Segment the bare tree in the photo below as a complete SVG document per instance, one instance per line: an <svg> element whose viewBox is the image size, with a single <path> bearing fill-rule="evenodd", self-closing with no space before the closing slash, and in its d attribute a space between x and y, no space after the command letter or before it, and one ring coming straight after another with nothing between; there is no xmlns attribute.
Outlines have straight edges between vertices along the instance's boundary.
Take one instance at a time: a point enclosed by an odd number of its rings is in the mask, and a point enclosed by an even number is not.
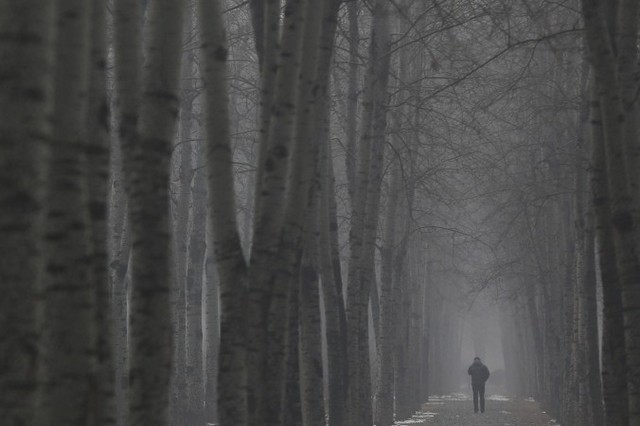
<svg viewBox="0 0 640 426"><path fill-rule="evenodd" d="M69 1L59 4L56 11L57 33L55 63L53 126L51 153L46 196L47 214L45 240L47 259L43 290L44 307L42 337L42 372L44 379L44 391L38 413L38 423L81 425L91 421L91 382L95 360L95 287L91 273L90 238L86 157L87 138L86 113L88 104L90 35L90 3Z"/></svg>
<svg viewBox="0 0 640 426"><path fill-rule="evenodd" d="M0 42L0 73L5 81L0 88L0 113L3 119L0 125L0 178L3 182L0 192L2 207L0 218L3 235L0 241L0 279L3 284L4 293L0 303L0 350L3 354L2 369L0 376L0 411L7 425L33 424L36 404L36 393L38 386L37 367L39 360L39 324L36 314L38 308L39 280L43 265L42 239L43 189L47 167L44 155L47 141L52 134L49 119L52 104L53 50L53 2L45 1L23 2L1 1L0 6L0 30L5 35Z"/></svg>
<svg viewBox="0 0 640 426"><path fill-rule="evenodd" d="M169 390L173 346L170 301L171 277L169 227L169 169L170 149L177 118L178 102L177 93L181 47L183 2L152 2L148 16L149 39L145 49L146 61L143 72L138 129L139 139L132 150L133 157L129 159L131 166L128 183L132 237L132 284L130 318L130 379L128 425L148 423L162 425L169 424Z"/></svg>

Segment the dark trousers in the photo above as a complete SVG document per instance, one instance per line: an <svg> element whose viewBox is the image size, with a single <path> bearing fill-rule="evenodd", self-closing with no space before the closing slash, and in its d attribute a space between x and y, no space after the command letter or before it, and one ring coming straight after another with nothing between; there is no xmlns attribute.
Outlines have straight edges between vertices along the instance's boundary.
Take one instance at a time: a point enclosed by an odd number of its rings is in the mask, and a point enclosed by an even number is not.
<svg viewBox="0 0 640 426"><path fill-rule="evenodd" d="M485 397L484 399L485 391L485 384L483 383L478 384L472 383L474 410L476 412L478 412L478 398L480 401L480 411L484 413L485 407Z"/></svg>

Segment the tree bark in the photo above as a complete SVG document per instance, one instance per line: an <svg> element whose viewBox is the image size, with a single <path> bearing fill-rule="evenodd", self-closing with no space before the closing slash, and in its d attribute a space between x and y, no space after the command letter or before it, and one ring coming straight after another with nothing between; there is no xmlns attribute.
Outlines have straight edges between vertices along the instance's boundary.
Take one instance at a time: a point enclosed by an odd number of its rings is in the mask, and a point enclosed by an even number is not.
<svg viewBox="0 0 640 426"><path fill-rule="evenodd" d="M43 191L46 173L45 146L51 134L50 119L52 100L53 54L53 2L45 1L0 1L0 30L3 34L0 44L0 73L4 81L0 89L0 166L0 205L0 227L3 231L0 240L0 280L3 284L3 294L0 300L0 351L3 355L3 370L0 374L0 411L6 424L13 426L34 424L37 387L37 364L39 360L39 335L40 325L37 319L39 283L44 263L42 247Z"/></svg>
<svg viewBox="0 0 640 426"><path fill-rule="evenodd" d="M629 178L635 175L629 171L626 156L629 144L636 144L637 140L626 140L636 131L630 131L629 120L634 121L637 117L627 115L622 101L622 90L627 87L626 74L616 67L623 66L626 56L636 57L636 43L624 43L618 47L625 50L619 50L614 54L612 42L608 36L602 5L592 0L582 0L583 16L585 21L586 37L590 52L601 109L605 145L606 169L610 194L611 217L618 274L621 285L625 338L629 424L640 423L640 264L636 237L637 221L634 210L639 195L630 191L635 184ZM624 1L619 4L619 16L623 17L632 16L637 17L637 3ZM618 25L624 27L624 18Z"/></svg>
<svg viewBox="0 0 640 426"><path fill-rule="evenodd" d="M616 263L616 256L611 227L611 216L604 147L604 137L600 114L599 103L596 97L592 105L591 130L592 147L591 166L591 176L592 204L595 216L595 227L603 296L602 357L602 389L604 405L604 419L606 425L628 425L628 414L626 372L626 355L624 349L624 335L621 292Z"/></svg>
<svg viewBox="0 0 640 426"><path fill-rule="evenodd" d="M99 426L114 425L116 421L115 398L115 367L113 349L113 328L112 317L113 309L108 269L108 241L107 210L110 163L109 148L109 128L110 116L106 88L106 2L102 0L92 0L89 98L87 121L87 134L91 135L88 141L87 162L89 193L89 214L91 229L92 276L96 287L96 304L95 308L97 369L94 383L96 396L95 409L95 424Z"/></svg>
<svg viewBox="0 0 640 426"><path fill-rule="evenodd" d="M355 198L357 159L357 124L358 90L357 84L359 53L359 43L360 33L358 23L358 3L356 0L347 2L347 8L349 27L349 67L348 78L346 126L346 144L345 167L347 175L347 183L349 196L352 203L352 209Z"/></svg>
<svg viewBox="0 0 640 426"><path fill-rule="evenodd" d="M377 1L374 7L370 51L370 64L365 83L365 97L363 101L363 118L360 144L358 150L357 184L352 213L352 222L349 237L351 252L349 262L347 306L349 380L348 400L349 414L348 425L372 424L371 385L369 356L368 307L371 286L375 285L374 257L382 174L382 161L384 154L384 140L386 95L390 59L388 18L385 2Z"/></svg>
<svg viewBox="0 0 640 426"><path fill-rule="evenodd" d="M247 300L247 267L238 233L233 188L232 154L230 140L226 71L227 49L221 8L218 1L201 0L199 3L203 69L202 74L205 86L205 135L209 176L209 212L213 239L211 247L216 261L219 279L220 297L220 346L217 388L219 422L223 425L243 426L248 424L246 349L247 322L244 313Z"/></svg>
<svg viewBox="0 0 640 426"><path fill-rule="evenodd" d="M320 205L320 233L319 240L321 271L322 299L324 303L327 362L328 396L328 410L329 426L342 426L345 420L346 390L346 332L345 315L340 268L339 255L332 256L332 234L337 233L337 222L335 218L335 210L331 208L331 203L335 203L333 169L330 143L328 139L328 124L326 120L322 132L325 141L321 147L320 167L323 172L323 182L321 186ZM324 114L328 120L328 108Z"/></svg>
<svg viewBox="0 0 640 426"><path fill-rule="evenodd" d="M214 259L211 247L211 241L212 241L210 221L207 220L207 247L205 269L205 281L203 290L205 293L205 342L206 346L205 353L205 421L209 423L217 423L218 419L217 400L217 388L219 341L220 341L219 324L219 280L215 271Z"/></svg>
<svg viewBox="0 0 640 426"><path fill-rule="evenodd" d="M381 307L380 332L378 343L380 377L376 394L376 414L375 419L376 425L385 426L392 425L394 420L394 371L393 358L396 329L395 322L396 302L394 298L393 267L396 242L396 224L397 210L401 185L400 167L398 163L399 159L395 158L391 166L391 180L385 218L381 265L381 282L380 303Z"/></svg>
<svg viewBox="0 0 640 426"><path fill-rule="evenodd" d="M87 136L86 129L87 93L89 81L89 41L90 3L79 1L60 2L57 9L57 27L52 146L46 198L47 212L45 243L47 259L43 290L44 309L43 314L42 366L44 385L38 423L84 425L92 419L91 382L95 364L95 286L91 275L90 238L86 160Z"/></svg>
<svg viewBox="0 0 640 426"><path fill-rule="evenodd" d="M206 243L205 239L207 194L206 187L206 169L195 170L192 192L192 212L191 229L188 248L189 260L187 264L186 277L187 305L186 328L187 334L186 338L187 374L187 392L190 424L204 424L203 410L204 402L204 386L203 377L204 373L202 351L203 334L202 325L202 309L203 273L205 258ZM205 163L205 154L201 143L197 143L195 153L196 165Z"/></svg>
<svg viewBox="0 0 640 426"><path fill-rule="evenodd" d="M152 424L160 426L169 424L170 385L173 344L171 308L171 289L169 199L169 165L171 148L178 112L178 86L183 18L183 1L159 1L150 4L148 23L149 31L140 107L139 138L138 143L133 149L129 187L132 240L132 284L130 318L130 384L128 420L129 425Z"/></svg>

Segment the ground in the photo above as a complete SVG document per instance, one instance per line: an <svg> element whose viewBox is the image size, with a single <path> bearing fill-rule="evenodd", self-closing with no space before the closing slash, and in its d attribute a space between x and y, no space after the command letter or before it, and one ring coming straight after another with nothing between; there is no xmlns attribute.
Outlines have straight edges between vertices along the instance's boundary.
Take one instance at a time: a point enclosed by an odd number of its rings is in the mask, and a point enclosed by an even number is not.
<svg viewBox="0 0 640 426"><path fill-rule="evenodd" d="M468 395L456 394L447 396L431 397L429 402L424 405L422 411L416 414L412 419L395 422L397 426L405 425L418 426L438 425L447 426L480 426L484 425L497 426L561 426L539 408L538 403L529 398L525 399L512 399L497 395L487 396L485 414L473 413L473 403Z"/></svg>

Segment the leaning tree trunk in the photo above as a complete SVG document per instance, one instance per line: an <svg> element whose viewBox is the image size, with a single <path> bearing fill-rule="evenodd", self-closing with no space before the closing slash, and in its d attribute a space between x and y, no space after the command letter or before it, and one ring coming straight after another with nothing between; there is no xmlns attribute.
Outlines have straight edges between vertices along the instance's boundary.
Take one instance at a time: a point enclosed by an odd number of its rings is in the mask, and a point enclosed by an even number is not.
<svg viewBox="0 0 640 426"><path fill-rule="evenodd" d="M42 362L44 385L38 423L73 425L84 425L92 420L91 384L94 367L94 318L95 288L91 274L89 228L86 165L86 127L85 116L87 101L89 54L89 29L90 11L88 2L78 1L59 2L57 10L57 31L52 144L46 199L47 210L46 249L47 260L43 291L44 308L42 334Z"/></svg>
<svg viewBox="0 0 640 426"><path fill-rule="evenodd" d="M6 425L34 425L36 403L39 330L36 313L38 308L37 296L39 275L42 269L42 228L43 187L46 164L44 160L45 144L50 138L49 120L51 101L53 34L53 1L43 0L19 2L0 1L0 30L3 36L0 42L0 73L3 77L0 94L0 179L3 183L0 187L0 227L3 231L0 240L0 280L3 284L3 293L0 299L0 351L3 357L3 369L0 375L0 411Z"/></svg>
<svg viewBox="0 0 640 426"><path fill-rule="evenodd" d="M169 168L170 152L177 118L178 102L177 94L182 35L182 19L183 5L181 1L159 1L151 3L149 11L149 38L146 53L140 110L139 141L133 149L134 156L130 160L129 190L132 239L132 282L130 320L130 384L128 425L152 424L161 426L169 424L170 384L173 344L170 299L171 287L169 211Z"/></svg>

